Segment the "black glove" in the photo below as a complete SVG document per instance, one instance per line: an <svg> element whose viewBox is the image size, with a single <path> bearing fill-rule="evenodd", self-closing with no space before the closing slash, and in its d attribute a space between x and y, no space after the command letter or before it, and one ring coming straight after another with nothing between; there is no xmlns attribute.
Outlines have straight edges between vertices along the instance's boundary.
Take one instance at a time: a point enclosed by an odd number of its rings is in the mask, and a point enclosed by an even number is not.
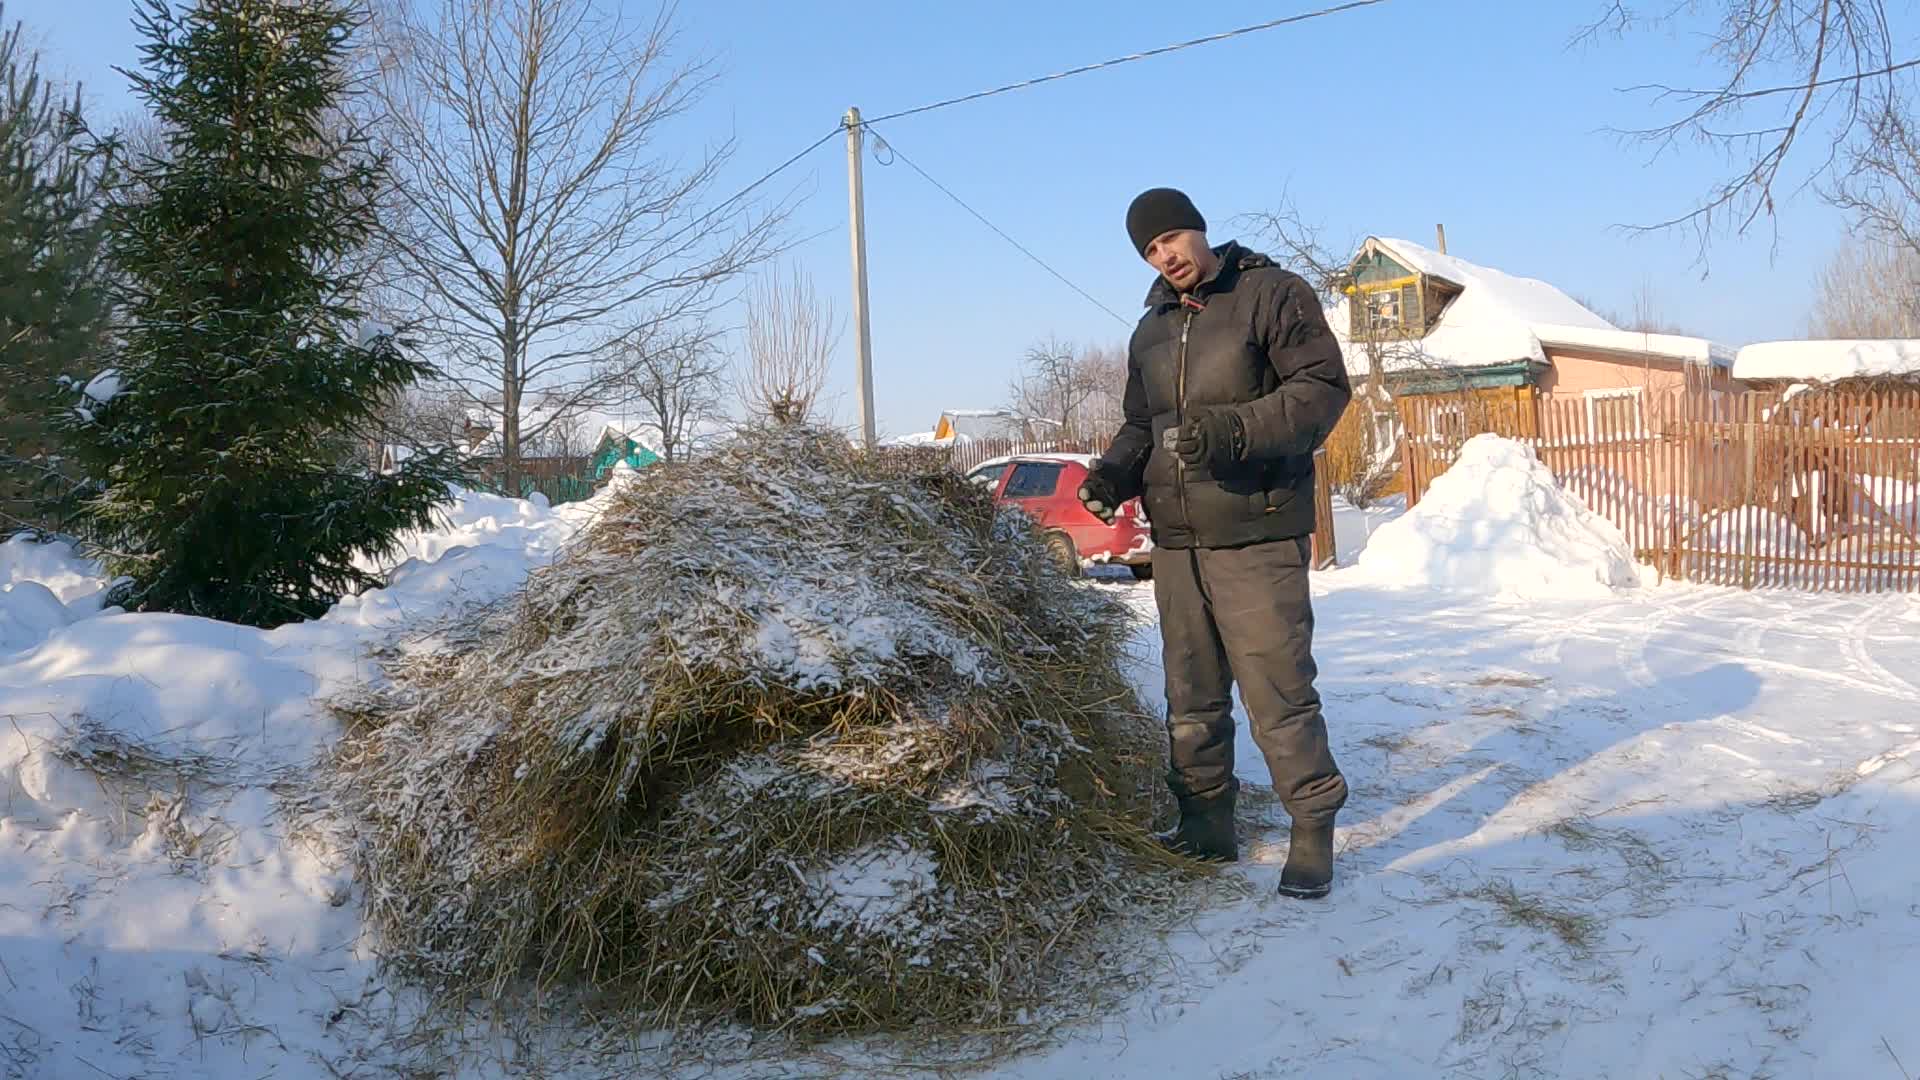
<svg viewBox="0 0 1920 1080"><path fill-rule="evenodd" d="M1191 415L1187 423L1174 430L1171 441L1172 450L1189 467L1204 467L1217 475L1242 458L1245 448L1244 427L1237 413L1229 409L1197 411Z"/></svg>
<svg viewBox="0 0 1920 1080"><path fill-rule="evenodd" d="M1079 488L1077 494L1079 499L1087 510L1107 524L1112 524L1116 516L1119 502L1114 485L1096 468L1090 469L1086 478Z"/></svg>

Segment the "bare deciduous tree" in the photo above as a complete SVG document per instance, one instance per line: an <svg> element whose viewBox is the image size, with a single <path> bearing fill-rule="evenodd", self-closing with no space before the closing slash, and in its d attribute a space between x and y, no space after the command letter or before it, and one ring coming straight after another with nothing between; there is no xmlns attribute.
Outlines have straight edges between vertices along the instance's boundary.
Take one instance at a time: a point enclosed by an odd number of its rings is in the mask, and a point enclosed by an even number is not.
<svg viewBox="0 0 1920 1080"><path fill-rule="evenodd" d="M599 429L591 427L587 418L580 410L569 410L555 413L542 424L538 436L528 440L524 447L527 457L554 459L575 463L583 463L592 453Z"/></svg>
<svg viewBox="0 0 1920 1080"><path fill-rule="evenodd" d="M796 267L784 284L773 274L761 277L747 305L746 347L748 364L742 394L751 412L779 423L802 423L812 416L829 373L831 357L841 332L831 304L819 299L809 278Z"/></svg>
<svg viewBox="0 0 1920 1080"><path fill-rule="evenodd" d="M1009 387L1009 407L1028 417L1047 420L1057 426L1057 437L1068 440L1084 439L1094 431L1088 411L1102 390L1102 368L1094 362L1094 353L1053 337L1029 346Z"/></svg>
<svg viewBox="0 0 1920 1080"><path fill-rule="evenodd" d="M672 9L663 8L651 22L631 26L601 0L414 0L393 5L389 25L398 42L378 82L406 210L399 256L407 291L420 313L419 333L446 369L497 416L506 483L515 483L521 448L557 416L616 405L624 390L607 335L616 315L632 326L664 327L701 320L720 301L721 286L774 250L786 207L755 211L732 199L702 210L716 175L734 149L726 140L690 167L679 166L656 149L663 131L695 102L711 81L705 65L673 61ZM538 417L523 413L523 403L537 391L549 405Z"/></svg>
<svg viewBox="0 0 1920 1080"><path fill-rule="evenodd" d="M385 458L387 447L402 447L414 452L453 448L466 449L465 432L468 414L460 394L451 388L440 384L427 384L413 387L384 401L369 427L366 452L368 468L380 468Z"/></svg>
<svg viewBox="0 0 1920 1080"><path fill-rule="evenodd" d="M1880 120L1903 99L1902 71L1920 65L1920 57L1898 57L1886 0L1692 0L1642 5L1610 0L1601 17L1578 33L1576 41L1664 28L1704 15L1713 23L1702 52L1710 75L1695 86L1660 84L1630 88L1651 95L1656 106L1674 106L1676 115L1666 122L1620 133L1662 153L1680 144L1702 144L1723 154L1732 166L1692 208L1639 230L1686 228L1695 232L1703 259L1712 234L1725 229L1742 235L1761 219L1773 220L1777 195L1834 179L1848 155L1880 141Z"/></svg>
<svg viewBox="0 0 1920 1080"><path fill-rule="evenodd" d="M1094 387L1082 410L1083 436L1089 438L1109 436L1118 429L1124 418L1124 397L1128 374L1128 351L1125 343L1089 346L1079 359L1086 379Z"/></svg>
<svg viewBox="0 0 1920 1080"><path fill-rule="evenodd" d="M1582 296L1571 296L1575 301L1620 329L1638 333L1695 336L1681 324L1667 317L1659 289L1651 277L1643 275L1636 287L1631 299L1631 306L1625 313L1604 308Z"/></svg>
<svg viewBox="0 0 1920 1080"><path fill-rule="evenodd" d="M1847 241L1818 274L1808 332L1818 338L1920 338L1920 251L1870 237Z"/></svg>
<svg viewBox="0 0 1920 1080"><path fill-rule="evenodd" d="M1870 128L1871 136L1848 150L1847 169L1827 194L1832 202L1853 215L1875 239L1920 257L1920 132L1905 101L1888 92L1880 97Z"/></svg>
<svg viewBox="0 0 1920 1080"><path fill-rule="evenodd" d="M617 362L621 367L629 401L640 410L647 433L655 440L662 459L670 464L680 460L696 435L699 421L720 416L727 362L718 350L712 334L700 327L663 338L628 336L619 347Z"/></svg>
<svg viewBox="0 0 1920 1080"><path fill-rule="evenodd" d="M1344 326L1337 329L1346 338L1348 370L1363 366L1367 374L1355 379L1353 399L1327 444L1329 480L1335 491L1355 506L1364 506L1398 467L1400 421L1388 381L1393 378L1418 380L1424 391L1450 394L1470 408L1474 397L1461 380L1458 390L1449 390L1449 381L1459 381L1459 373L1428 355L1419 339L1369 337L1353 340ZM1327 241L1325 227L1307 220L1285 196L1277 209L1246 215L1242 220L1274 260L1303 277L1319 295L1330 320L1338 319L1349 287L1352 256L1361 246L1357 240L1339 248Z"/></svg>

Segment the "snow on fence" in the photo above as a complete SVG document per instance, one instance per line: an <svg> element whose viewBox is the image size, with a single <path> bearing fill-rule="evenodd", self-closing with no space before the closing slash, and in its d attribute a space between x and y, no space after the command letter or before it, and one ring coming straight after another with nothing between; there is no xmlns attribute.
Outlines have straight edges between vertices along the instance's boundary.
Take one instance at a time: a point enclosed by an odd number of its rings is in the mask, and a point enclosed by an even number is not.
<svg viewBox="0 0 1920 1080"><path fill-rule="evenodd" d="M1036 454L1083 454L1098 455L1107 449L1111 439L1102 438L1093 440L1052 440L1026 441L1002 439L974 439L956 442L948 447L948 465L963 474L997 458ZM1312 538L1311 566L1317 570L1333 566L1337 557L1331 484L1326 464L1326 451L1324 447L1314 453L1316 525Z"/></svg>
<svg viewBox="0 0 1920 1080"><path fill-rule="evenodd" d="M1526 442L1563 484L1623 531L1638 557L1666 577L1723 585L1842 591L1920 590L1920 390L1822 390L1785 395L1763 392L1708 396L1697 392L1499 401L1497 409L1455 396L1403 397L1398 404L1406 435L1401 448L1410 506L1451 463L1468 437L1490 432Z"/></svg>

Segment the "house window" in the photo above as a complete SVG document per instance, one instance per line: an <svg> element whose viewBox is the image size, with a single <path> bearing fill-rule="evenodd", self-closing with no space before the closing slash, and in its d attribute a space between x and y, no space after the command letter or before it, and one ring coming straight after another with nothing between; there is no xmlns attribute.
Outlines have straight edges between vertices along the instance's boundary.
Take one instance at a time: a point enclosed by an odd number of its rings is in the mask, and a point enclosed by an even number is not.
<svg viewBox="0 0 1920 1080"><path fill-rule="evenodd" d="M1638 387L1586 390L1584 394L1589 431L1594 439L1601 440L1640 437L1644 435L1641 404L1642 388Z"/></svg>
<svg viewBox="0 0 1920 1080"><path fill-rule="evenodd" d="M1420 294L1417 281L1408 280L1404 282L1358 287L1352 299L1352 334L1358 340L1388 340L1421 335L1425 330L1421 314Z"/></svg>
<svg viewBox="0 0 1920 1080"><path fill-rule="evenodd" d="M1376 342L1421 336L1428 330L1421 302L1421 283L1417 277L1405 277L1396 281L1384 281L1348 286L1350 299L1348 324L1357 341Z"/></svg>
<svg viewBox="0 0 1920 1080"><path fill-rule="evenodd" d="M1365 293L1369 330L1376 333L1392 331L1406 325L1405 314L1406 307L1399 289L1391 289Z"/></svg>

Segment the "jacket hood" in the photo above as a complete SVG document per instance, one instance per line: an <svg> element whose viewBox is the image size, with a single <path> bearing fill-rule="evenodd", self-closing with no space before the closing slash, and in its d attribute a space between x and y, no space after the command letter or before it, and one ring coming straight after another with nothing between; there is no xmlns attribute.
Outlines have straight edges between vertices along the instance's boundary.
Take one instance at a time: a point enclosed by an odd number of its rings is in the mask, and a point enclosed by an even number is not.
<svg viewBox="0 0 1920 1080"><path fill-rule="evenodd" d="M1231 287L1233 281L1241 271L1277 265L1268 256L1245 248L1236 241L1230 241L1211 249L1221 263L1214 276L1201 282L1194 291L1202 293L1218 292ZM1165 277L1157 274L1144 302L1146 307L1153 308L1177 304L1181 295Z"/></svg>

